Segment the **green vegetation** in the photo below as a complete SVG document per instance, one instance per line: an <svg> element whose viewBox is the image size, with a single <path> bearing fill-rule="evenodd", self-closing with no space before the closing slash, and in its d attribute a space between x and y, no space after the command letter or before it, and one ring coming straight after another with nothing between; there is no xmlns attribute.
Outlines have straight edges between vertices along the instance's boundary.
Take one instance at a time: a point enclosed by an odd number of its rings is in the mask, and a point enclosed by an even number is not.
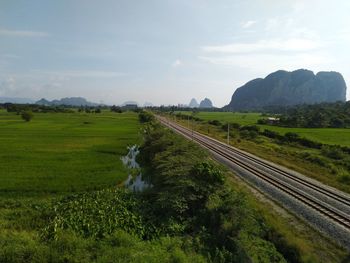
<svg viewBox="0 0 350 263"><path fill-rule="evenodd" d="M139 125L136 113L128 113L118 114L106 112L98 115L71 113L73 114L53 113L37 113L34 119L29 123L23 122L15 113L7 113L3 111L0 115L0 164L1 168L0 175L0 192L32 193L80 191L90 189L100 189L107 186L118 184L124 180L127 172L119 158L125 154L127 145L139 143Z"/></svg>
<svg viewBox="0 0 350 263"><path fill-rule="evenodd" d="M27 122L29 122L34 116L32 112L30 111L25 111L21 113L21 115L22 119L26 121Z"/></svg>
<svg viewBox="0 0 350 263"><path fill-rule="evenodd" d="M296 128L282 127L270 125L258 125L263 129L268 129L279 133L283 135L289 132L296 133L302 137L304 137L314 141L326 144L337 145L345 146L350 147L350 130L345 128Z"/></svg>
<svg viewBox="0 0 350 263"><path fill-rule="evenodd" d="M235 257L247 261L247 253L264 255L265 253L249 251L232 254L224 248L220 249L214 246L205 225L216 218L217 224L213 224L217 227L224 223L228 227L229 221L222 221L220 214L214 215L219 212L216 208L221 209L222 216L230 211L234 214L233 208L241 209L239 215L227 231L238 231L243 228L240 222L241 216L247 216L248 211L241 204L245 202L240 195L231 196L232 200L221 198L230 196L228 192L218 193L223 191L224 179L222 171L211 162L203 162L203 158L208 159L201 149L178 136L167 131L159 126L152 126L152 130L148 129L145 142L142 148L142 161L150 166L147 175L153 187L142 193L133 193L123 190L102 190L102 191L69 196L61 200L48 210L47 214L53 218L43 232L44 238L48 241L59 238L59 233L64 230L69 230L88 238L92 237L103 240L107 238L116 231L122 229L132 235L148 240L161 240L169 236L175 237L175 240L182 240L185 251L196 251L197 256L192 255L193 259L200 258L213 258L214 262ZM265 257L269 259L271 253L277 259L282 257L273 252L273 247L267 247ZM169 170L169 166L173 166L173 158L175 158L182 169ZM253 220L248 224L259 229L259 224ZM211 212L206 206L215 195L215 201L211 201ZM196 224L204 219L203 216L207 217L208 223ZM227 238L226 245L236 246ZM211 245L207 246L202 242L208 242L210 238ZM178 262L187 262L184 257ZM243 239L248 245L250 240ZM225 202L229 202L227 206L223 206ZM179 152L184 145L185 149Z"/></svg>
<svg viewBox="0 0 350 263"><path fill-rule="evenodd" d="M231 144L237 147L252 153L300 172L344 191L350 192L350 148L346 146L341 146L321 143L308 137L304 137L293 128L285 128L269 125L260 125L254 124L246 125L236 122L229 122L230 128ZM171 118L175 119L180 122L185 126L188 126L188 116L194 120L193 128L203 133L217 138L226 142L227 134L227 123L217 119L205 121L199 118L200 112L194 115L185 115L179 113L175 115L171 114ZM336 137L336 133L331 133L335 140L350 141L350 137L348 132L344 138ZM216 114L221 117L224 114L236 114L230 113L216 113L210 112L210 114ZM284 134L277 131L278 129L285 129ZM315 130L310 128L295 128L298 129ZM325 128L319 128L322 132ZM333 128L336 131L341 130Z"/></svg>
<svg viewBox="0 0 350 263"><path fill-rule="evenodd" d="M247 125L256 124L259 118L260 120L261 116L261 113L251 113L229 112L204 112L200 111L195 113L195 116L200 119L206 121L213 120L217 120L223 123L227 122L231 122L238 123L241 125ZM181 111L182 114L188 115L192 115L193 113L189 111Z"/></svg>
<svg viewBox="0 0 350 263"><path fill-rule="evenodd" d="M317 262L319 258L312 250L312 256L305 257L301 252L302 248L289 240L288 234L283 233L270 218L264 215L261 208L236 183L232 184L225 169L212 161L203 149L155 123L152 115L147 112L134 113L128 112L120 113L103 111L99 114L71 113L36 113L35 119L28 123L20 120L16 114L0 111L1 166L7 168L0 173L1 186L0 191L0 262L287 262ZM141 144L141 154L139 160L142 164L143 178L153 185L142 192L132 192L120 186L129 172L121 163L120 157L126 154L126 145ZM341 250L330 245L331 252L325 252L323 256L331 263L345 256ZM339 161L342 155L332 149L324 149L324 154ZM143 123L142 129L144 137L142 143L139 122ZM247 128L243 130L251 132L255 128Z"/></svg>
<svg viewBox="0 0 350 263"><path fill-rule="evenodd" d="M304 127L319 128L323 127L344 128L350 128L350 102L338 102L336 103L325 103L313 105L305 105L297 106L287 110L287 113L281 116L280 125L284 126L293 127Z"/></svg>
<svg viewBox="0 0 350 263"><path fill-rule="evenodd" d="M303 128L283 127L272 125L261 125L257 125L263 129L267 129L278 132L283 135L288 132L291 132L299 134L302 137L322 143L326 144L330 144L346 146L350 146L350 133L349 129L343 128ZM258 120L264 118L269 115L264 116L260 113L221 112L199 112L194 115L198 120L207 121L213 121L215 120L220 122L220 125L225 123L230 122L231 124L236 123L240 125L253 125L257 124ZM192 112L187 111L182 111L181 114L188 115L192 116Z"/></svg>

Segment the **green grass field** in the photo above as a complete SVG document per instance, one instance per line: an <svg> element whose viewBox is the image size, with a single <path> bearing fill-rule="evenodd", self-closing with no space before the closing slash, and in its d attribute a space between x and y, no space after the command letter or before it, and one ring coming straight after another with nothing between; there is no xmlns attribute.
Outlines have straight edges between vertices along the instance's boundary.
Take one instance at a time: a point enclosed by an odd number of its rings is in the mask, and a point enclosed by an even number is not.
<svg viewBox="0 0 350 263"><path fill-rule="evenodd" d="M261 113L242 113L234 112L236 113L228 112L198 112L195 116L202 119L207 121L210 120L218 120L222 122L233 122L238 123L242 125L247 125L256 124L257 120L261 118ZM185 111L181 111L182 114L192 114L192 112Z"/></svg>
<svg viewBox="0 0 350 263"><path fill-rule="evenodd" d="M0 115L0 193L13 192L27 194L44 192L53 193L97 189L120 183L127 175L127 170L123 167L120 157L126 154L128 145L139 143L139 124L136 113L126 113L120 114L105 112L101 114L68 113L42 113L35 114L34 119L28 123L21 120L20 116L2 111Z"/></svg>
<svg viewBox="0 0 350 263"><path fill-rule="evenodd" d="M269 125L258 125L263 129L267 129L271 130L284 134L288 132L293 132L298 134L303 137L316 141L327 144L333 144L337 145L350 146L350 129L340 128L288 128ZM228 112L200 112L195 115L204 120L218 120L224 123L227 122L233 122L238 123L242 125L250 125L257 124L257 120L263 118L260 113L242 113L234 112L236 113ZM184 111L180 113L187 114L191 114L191 112L186 112Z"/></svg>

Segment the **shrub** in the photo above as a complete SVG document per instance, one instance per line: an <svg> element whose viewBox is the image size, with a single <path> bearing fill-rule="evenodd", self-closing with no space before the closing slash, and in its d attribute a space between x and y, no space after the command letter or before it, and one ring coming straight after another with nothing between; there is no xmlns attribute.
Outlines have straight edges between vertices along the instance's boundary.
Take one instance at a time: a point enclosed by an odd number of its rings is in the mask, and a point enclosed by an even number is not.
<svg viewBox="0 0 350 263"><path fill-rule="evenodd" d="M332 158L330 159L340 160L344 158L344 154L340 147L335 146L323 145L321 151L322 154L327 157Z"/></svg>
<svg viewBox="0 0 350 263"><path fill-rule="evenodd" d="M260 131L260 127L256 125L248 125L240 127L240 130L254 131L258 133Z"/></svg>
<svg viewBox="0 0 350 263"><path fill-rule="evenodd" d="M233 127L231 128L238 129L242 126L238 123L230 123L231 124L229 125Z"/></svg>
<svg viewBox="0 0 350 263"><path fill-rule="evenodd" d="M316 142L306 138L302 137L297 140L299 144L303 145L303 146L311 148L320 149L322 147L322 143Z"/></svg>
<svg viewBox="0 0 350 263"><path fill-rule="evenodd" d="M295 142L300 138L299 134L291 132L287 132L284 136L286 141L291 142Z"/></svg>
<svg viewBox="0 0 350 263"><path fill-rule="evenodd" d="M139 118L139 120L141 123L150 122L154 120L154 116L150 113L145 111L140 111L138 116Z"/></svg>
<svg viewBox="0 0 350 263"><path fill-rule="evenodd" d="M240 133L241 138L248 139L256 139L258 136L258 132L257 132L253 130L241 130Z"/></svg>
<svg viewBox="0 0 350 263"><path fill-rule="evenodd" d="M338 181L342 182L340 183L349 184L350 186L350 175L348 174L343 174L338 177Z"/></svg>
<svg viewBox="0 0 350 263"><path fill-rule="evenodd" d="M263 125L268 123L267 119L259 119L257 122L257 124Z"/></svg>
<svg viewBox="0 0 350 263"><path fill-rule="evenodd" d="M27 122L31 121L31 120L34 116L32 112L30 111L25 111L21 113L21 118Z"/></svg>
<svg viewBox="0 0 350 263"><path fill-rule="evenodd" d="M261 133L264 137L265 136L269 138L277 139L283 137L277 132L266 129L263 129L265 130Z"/></svg>
<svg viewBox="0 0 350 263"><path fill-rule="evenodd" d="M209 124L216 126L220 126L223 124L218 120L209 120L208 123Z"/></svg>

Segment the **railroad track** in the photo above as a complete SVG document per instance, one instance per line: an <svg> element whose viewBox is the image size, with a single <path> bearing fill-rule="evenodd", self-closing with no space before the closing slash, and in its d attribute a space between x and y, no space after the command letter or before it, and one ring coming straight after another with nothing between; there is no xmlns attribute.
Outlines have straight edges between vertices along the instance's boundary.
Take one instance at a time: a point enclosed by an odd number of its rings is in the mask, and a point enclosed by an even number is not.
<svg viewBox="0 0 350 263"><path fill-rule="evenodd" d="M157 117L161 123L188 138L191 139L221 157L247 172L257 177L261 180L293 198L310 208L312 208L332 221L335 222L350 231L350 215L347 213L332 205L335 201L350 210L350 197L324 185L307 180L290 173L278 167L272 165L262 160L219 141L169 121L161 117ZM325 199L317 198L312 192L316 192L321 195L327 198ZM266 170L258 169L259 166L264 167ZM280 175L279 177L274 176L273 173ZM306 191L310 189L313 191ZM274 172L269 173L268 171Z"/></svg>

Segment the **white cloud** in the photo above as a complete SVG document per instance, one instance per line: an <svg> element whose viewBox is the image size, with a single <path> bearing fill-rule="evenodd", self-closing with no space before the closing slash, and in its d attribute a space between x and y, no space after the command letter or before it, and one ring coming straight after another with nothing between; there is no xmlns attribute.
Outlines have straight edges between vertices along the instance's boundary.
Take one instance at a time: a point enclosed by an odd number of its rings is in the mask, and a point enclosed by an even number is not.
<svg viewBox="0 0 350 263"><path fill-rule="evenodd" d="M202 51L208 52L227 53L242 53L255 52L278 51L308 51L316 49L322 47L323 43L309 39L303 38L291 38L289 39L281 39L261 40L251 43L236 43L224 45L211 46L207 46L201 47Z"/></svg>
<svg viewBox="0 0 350 263"><path fill-rule="evenodd" d="M242 25L242 28L247 29L251 27L252 26L257 23L257 21L251 20L244 22L240 25Z"/></svg>
<svg viewBox="0 0 350 263"><path fill-rule="evenodd" d="M176 68L177 67L181 66L183 64L181 60L180 59L176 59L172 64L172 67Z"/></svg>
<svg viewBox="0 0 350 263"><path fill-rule="evenodd" d="M45 37L49 36L49 34L45 32L37 31L19 30L16 30L2 29L0 27L0 36L20 37Z"/></svg>

